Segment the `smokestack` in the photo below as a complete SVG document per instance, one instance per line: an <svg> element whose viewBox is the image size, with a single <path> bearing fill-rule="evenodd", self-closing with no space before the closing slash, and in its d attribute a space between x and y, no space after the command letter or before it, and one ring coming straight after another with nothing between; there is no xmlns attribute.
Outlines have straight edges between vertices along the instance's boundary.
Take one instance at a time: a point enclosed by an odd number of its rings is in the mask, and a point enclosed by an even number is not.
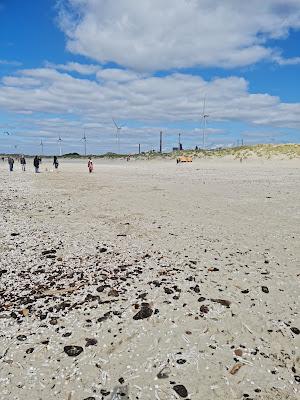
<svg viewBox="0 0 300 400"><path fill-rule="evenodd" d="M162 131L160 131L160 153L162 153Z"/></svg>

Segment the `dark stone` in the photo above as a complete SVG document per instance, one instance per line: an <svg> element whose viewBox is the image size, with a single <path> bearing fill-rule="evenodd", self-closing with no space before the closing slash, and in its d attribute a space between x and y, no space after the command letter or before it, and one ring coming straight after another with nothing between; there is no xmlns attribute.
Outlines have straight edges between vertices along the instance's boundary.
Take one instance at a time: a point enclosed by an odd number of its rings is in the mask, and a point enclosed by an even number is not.
<svg viewBox="0 0 300 400"><path fill-rule="evenodd" d="M106 312L103 316L98 318L97 321L98 322L102 322L106 320L110 317L111 312Z"/></svg>
<svg viewBox="0 0 300 400"><path fill-rule="evenodd" d="M242 290L241 293L246 294L250 293L249 292L249 289L245 289L247 290Z"/></svg>
<svg viewBox="0 0 300 400"><path fill-rule="evenodd" d="M64 351L67 355L71 357L75 357L79 355L83 350L84 349L80 346L77 346L69 345L64 347Z"/></svg>
<svg viewBox="0 0 300 400"><path fill-rule="evenodd" d="M98 343L97 339L93 338L85 338L86 342L85 348L86 347L93 346L97 344Z"/></svg>
<svg viewBox="0 0 300 400"><path fill-rule="evenodd" d="M118 380L120 384L124 384L125 381L123 377L120 377L122 378L118 378L120 379Z"/></svg>
<svg viewBox="0 0 300 400"><path fill-rule="evenodd" d="M300 383L300 376L298 375L294 375L294 379L295 377L296 382Z"/></svg>
<svg viewBox="0 0 300 400"><path fill-rule="evenodd" d="M72 333L71 332L67 332L62 335L64 337L68 337L72 335Z"/></svg>
<svg viewBox="0 0 300 400"><path fill-rule="evenodd" d="M206 298L204 297L200 297L198 300L198 302L202 302L206 300Z"/></svg>
<svg viewBox="0 0 300 400"><path fill-rule="evenodd" d="M177 385L173 386L173 390L181 397L184 398L188 396L188 392L184 385Z"/></svg>
<svg viewBox="0 0 300 400"><path fill-rule="evenodd" d="M99 249L99 252L102 253L107 252L107 248L103 247Z"/></svg>
<svg viewBox="0 0 300 400"><path fill-rule="evenodd" d="M148 318L152 315L153 311L150 307L148 303L142 303L142 305L140 311L136 314L133 317L134 320L138 320Z"/></svg>
<svg viewBox="0 0 300 400"><path fill-rule="evenodd" d="M107 396L111 393L110 392L104 389L101 389L100 392L103 396Z"/></svg>
<svg viewBox="0 0 300 400"><path fill-rule="evenodd" d="M211 299L212 302L215 302L227 307L228 309L230 306L231 302L229 300L217 299Z"/></svg>
<svg viewBox="0 0 300 400"><path fill-rule="evenodd" d="M17 338L19 341L25 341L27 338L27 336L23 335L18 335Z"/></svg>
<svg viewBox="0 0 300 400"><path fill-rule="evenodd" d="M173 290L167 287L165 287L164 290L166 294L172 294L175 292Z"/></svg>
<svg viewBox="0 0 300 400"><path fill-rule="evenodd" d="M264 293L269 293L269 291L268 287L264 286L261 287L261 288Z"/></svg>
<svg viewBox="0 0 300 400"><path fill-rule="evenodd" d="M29 348L26 350L26 354L30 354L33 353L34 349L35 348Z"/></svg>
<svg viewBox="0 0 300 400"><path fill-rule="evenodd" d="M186 363L186 360L184 359L178 359L177 362L178 364L182 365Z"/></svg>
<svg viewBox="0 0 300 400"><path fill-rule="evenodd" d="M209 308L205 305L202 305L200 308L200 312L204 313L208 313L209 312Z"/></svg>
<svg viewBox="0 0 300 400"><path fill-rule="evenodd" d="M54 249L50 249L52 250L46 250L42 251L42 255L44 255L55 254L56 252L56 250Z"/></svg>
<svg viewBox="0 0 300 400"><path fill-rule="evenodd" d="M195 285L197 286L190 288L196 293L200 293L200 289L199 285Z"/></svg>
<svg viewBox="0 0 300 400"><path fill-rule="evenodd" d="M297 327L291 327L291 330L294 334L299 335L300 331Z"/></svg>

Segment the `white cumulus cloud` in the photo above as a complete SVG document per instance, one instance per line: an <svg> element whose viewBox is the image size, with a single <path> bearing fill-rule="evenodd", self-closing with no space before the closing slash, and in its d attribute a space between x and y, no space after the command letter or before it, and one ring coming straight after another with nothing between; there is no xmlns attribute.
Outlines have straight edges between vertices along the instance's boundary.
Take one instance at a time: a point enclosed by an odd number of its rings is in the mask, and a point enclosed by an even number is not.
<svg viewBox="0 0 300 400"><path fill-rule="evenodd" d="M300 29L300 0L253 0L249 1L233 0L117 0L65 0L59 14L60 26L67 36L67 47L71 52L87 56L101 63L112 61L122 66L141 71L148 71L197 66L237 67L249 65L265 59L277 61L282 65L298 63L298 57L285 62L280 49L270 47L267 40L287 38L290 29Z"/></svg>

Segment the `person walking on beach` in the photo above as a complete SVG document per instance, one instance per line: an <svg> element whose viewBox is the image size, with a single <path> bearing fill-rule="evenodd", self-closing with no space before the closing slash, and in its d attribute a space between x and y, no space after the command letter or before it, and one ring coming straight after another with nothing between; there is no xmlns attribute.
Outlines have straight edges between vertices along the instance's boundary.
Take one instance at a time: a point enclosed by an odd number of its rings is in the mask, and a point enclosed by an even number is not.
<svg viewBox="0 0 300 400"><path fill-rule="evenodd" d="M20 163L22 168L22 171L25 172L26 164L26 160L24 155L22 155L20 159Z"/></svg>
<svg viewBox="0 0 300 400"><path fill-rule="evenodd" d="M11 171L12 173L14 164L14 159L12 157L8 157L8 161L10 173Z"/></svg>
<svg viewBox="0 0 300 400"><path fill-rule="evenodd" d="M91 159L92 158L89 158L88 165L89 173L92 173L94 168L93 163Z"/></svg>
<svg viewBox="0 0 300 400"><path fill-rule="evenodd" d="M33 162L35 169L35 173L39 173L40 158L37 156L36 155Z"/></svg>
<svg viewBox="0 0 300 400"><path fill-rule="evenodd" d="M56 170L57 169L58 169L59 164L57 156L54 156L53 163L53 164Z"/></svg>

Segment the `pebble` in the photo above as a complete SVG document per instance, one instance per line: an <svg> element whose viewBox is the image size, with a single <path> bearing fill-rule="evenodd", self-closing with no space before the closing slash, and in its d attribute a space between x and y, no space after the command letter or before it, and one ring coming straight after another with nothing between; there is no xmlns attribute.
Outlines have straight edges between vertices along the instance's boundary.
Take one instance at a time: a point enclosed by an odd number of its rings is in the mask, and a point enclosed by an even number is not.
<svg viewBox="0 0 300 400"><path fill-rule="evenodd" d="M147 303L143 303L139 312L133 316L134 321L135 320L138 320L148 318L152 315L153 311L149 306L150 305L143 305L144 304L149 304Z"/></svg>
<svg viewBox="0 0 300 400"><path fill-rule="evenodd" d="M188 392L185 386L183 385L175 385L174 387L173 385L173 389L180 397L184 398L188 396Z"/></svg>
<svg viewBox="0 0 300 400"><path fill-rule="evenodd" d="M64 347L64 351L67 355L71 357L75 357L82 353L83 349L81 346L68 345Z"/></svg>

